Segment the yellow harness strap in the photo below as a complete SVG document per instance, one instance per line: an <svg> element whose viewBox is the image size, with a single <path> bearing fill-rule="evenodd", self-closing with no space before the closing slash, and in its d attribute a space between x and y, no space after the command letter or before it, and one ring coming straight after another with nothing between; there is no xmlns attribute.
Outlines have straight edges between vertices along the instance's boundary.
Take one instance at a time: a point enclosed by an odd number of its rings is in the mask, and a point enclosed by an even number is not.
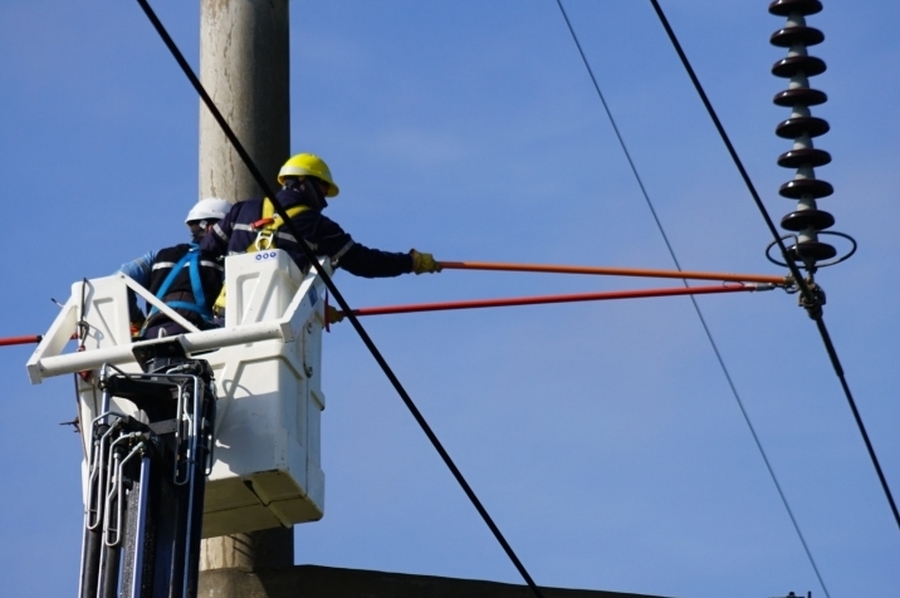
<svg viewBox="0 0 900 598"><path fill-rule="evenodd" d="M273 203L266 197L263 201L260 219L252 223L251 227L257 231L257 238L246 248L245 253L252 253L272 249L275 245L275 238L278 231L285 221L275 212ZM224 312L226 304L226 291L224 283L222 289L214 304L214 312L219 313ZM288 217L292 218L310 208L304 205L297 205L286 210Z"/></svg>
<svg viewBox="0 0 900 598"><path fill-rule="evenodd" d="M281 217L275 212L273 203L268 198L264 198L261 213L261 219L251 224L254 229L258 231L256 238L245 251L248 253L267 250L275 247L274 240L278 230L284 223ZM286 210L288 217L293 218L297 215L310 208L304 205L297 205Z"/></svg>

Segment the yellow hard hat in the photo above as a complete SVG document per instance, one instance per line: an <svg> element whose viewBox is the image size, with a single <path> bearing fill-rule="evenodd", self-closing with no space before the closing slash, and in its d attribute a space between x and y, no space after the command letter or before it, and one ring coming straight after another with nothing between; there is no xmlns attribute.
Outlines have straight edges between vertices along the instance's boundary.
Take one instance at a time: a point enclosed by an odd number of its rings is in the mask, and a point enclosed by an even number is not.
<svg viewBox="0 0 900 598"><path fill-rule="evenodd" d="M316 155L308 153L302 153L293 156L284 163L279 172L277 179L279 183L283 185L286 177L297 176L313 176L327 183L329 187L325 195L327 197L334 197L339 194L339 189L332 179L330 170L325 162Z"/></svg>

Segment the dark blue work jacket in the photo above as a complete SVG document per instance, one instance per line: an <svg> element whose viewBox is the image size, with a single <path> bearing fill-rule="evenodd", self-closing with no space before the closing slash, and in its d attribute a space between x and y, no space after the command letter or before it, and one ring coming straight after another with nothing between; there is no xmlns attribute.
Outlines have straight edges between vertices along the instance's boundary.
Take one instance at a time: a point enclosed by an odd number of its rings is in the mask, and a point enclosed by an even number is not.
<svg viewBox="0 0 900 598"><path fill-rule="evenodd" d="M354 275L368 278L392 277L411 272L413 265L412 257L406 253L387 252L369 248L354 241L339 225L322 214L320 210L311 207L290 218L291 222L316 255L330 257L334 267L340 267ZM257 232L250 226L261 219L263 199L252 199L235 204L225 218L216 223L200 242L201 249L206 253L217 256L245 253L256 242ZM305 273L310 265L297 241L286 226L282 226L273 237L274 247L285 250ZM302 194L290 189L282 189L275 197L286 210L299 205L307 205Z"/></svg>

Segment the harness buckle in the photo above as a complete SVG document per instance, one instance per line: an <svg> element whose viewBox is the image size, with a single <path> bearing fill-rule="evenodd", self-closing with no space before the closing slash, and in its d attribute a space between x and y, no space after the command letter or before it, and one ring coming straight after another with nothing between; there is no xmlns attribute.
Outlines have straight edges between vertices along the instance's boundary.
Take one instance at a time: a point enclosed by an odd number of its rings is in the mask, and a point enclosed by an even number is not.
<svg viewBox="0 0 900 598"><path fill-rule="evenodd" d="M257 251L265 251L274 247L273 241L274 235L273 231L262 230L257 233L257 235L254 246Z"/></svg>

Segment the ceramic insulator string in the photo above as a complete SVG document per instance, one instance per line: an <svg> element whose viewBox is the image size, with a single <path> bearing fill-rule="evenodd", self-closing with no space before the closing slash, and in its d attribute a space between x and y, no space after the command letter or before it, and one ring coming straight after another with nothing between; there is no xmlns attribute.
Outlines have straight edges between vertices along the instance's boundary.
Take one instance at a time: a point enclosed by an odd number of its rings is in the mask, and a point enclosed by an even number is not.
<svg viewBox="0 0 900 598"><path fill-rule="evenodd" d="M776 126L776 133L779 137L793 140L793 147L779 156L778 165L795 170L794 178L781 185L778 193L783 197L797 201L796 209L781 219L781 227L796 234L795 243L787 249L790 259L804 264L808 270L815 271L817 261L833 259L838 253L832 245L820 241L818 233L834 225L835 219L830 213L819 209L815 200L833 195L834 189L830 183L816 178L815 168L831 163L830 153L814 147L813 139L829 132L829 124L823 119L812 115L810 108L828 101L826 94L809 86L809 78L823 73L827 67L822 59L808 55L807 48L824 41L824 34L818 29L807 26L805 17L820 12L823 8L819 0L774 0L769 7L769 13L787 18L785 26L772 34L770 44L788 49L788 55L773 65L772 72L775 76L789 79L788 88L776 94L773 101L776 105L791 108L790 116Z"/></svg>

